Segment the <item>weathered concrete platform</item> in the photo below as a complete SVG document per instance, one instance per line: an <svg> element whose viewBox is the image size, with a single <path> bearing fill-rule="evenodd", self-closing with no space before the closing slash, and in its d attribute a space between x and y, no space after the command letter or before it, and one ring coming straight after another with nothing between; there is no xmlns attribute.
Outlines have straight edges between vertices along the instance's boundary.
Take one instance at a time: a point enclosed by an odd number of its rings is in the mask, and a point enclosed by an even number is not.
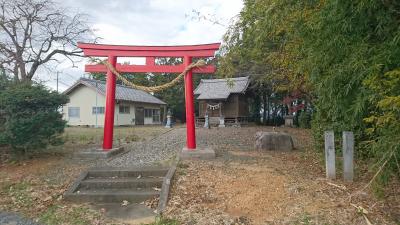
<svg viewBox="0 0 400 225"><path fill-rule="evenodd" d="M215 152L213 149L209 148L197 148L193 150L192 149L190 150L186 147L184 147L181 152L180 154L180 158L184 160L187 159L213 159L216 157Z"/></svg>
<svg viewBox="0 0 400 225"><path fill-rule="evenodd" d="M102 149L90 149L75 153L74 156L75 158L86 159L100 159L109 158L117 154L121 153L124 149L123 147L116 147L118 148L114 148L107 151L105 151Z"/></svg>

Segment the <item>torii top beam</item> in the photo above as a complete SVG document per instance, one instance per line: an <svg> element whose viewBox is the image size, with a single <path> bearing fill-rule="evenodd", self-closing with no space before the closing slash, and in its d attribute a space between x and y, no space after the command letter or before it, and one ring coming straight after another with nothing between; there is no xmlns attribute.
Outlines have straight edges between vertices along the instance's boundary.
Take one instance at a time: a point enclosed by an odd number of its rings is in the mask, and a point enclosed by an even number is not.
<svg viewBox="0 0 400 225"><path fill-rule="evenodd" d="M215 53L220 47L220 43L205 44L199 45L164 46L135 46L113 45L78 43L78 47L83 50L85 56L104 57L114 56L119 57L146 57L146 65L127 65L117 64L116 69L121 72L158 72L181 73L184 69L184 64L176 65L155 65L155 57L197 57L201 58L208 57L213 57ZM85 72L107 72L105 65L85 65ZM193 69L193 73L215 73L215 68L211 65Z"/></svg>

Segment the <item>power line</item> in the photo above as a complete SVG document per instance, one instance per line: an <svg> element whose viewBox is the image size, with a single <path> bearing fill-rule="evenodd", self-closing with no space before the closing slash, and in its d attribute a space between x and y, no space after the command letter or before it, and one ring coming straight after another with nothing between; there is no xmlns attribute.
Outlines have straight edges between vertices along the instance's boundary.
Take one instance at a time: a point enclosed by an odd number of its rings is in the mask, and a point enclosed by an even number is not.
<svg viewBox="0 0 400 225"><path fill-rule="evenodd" d="M71 85L67 84L62 81L59 81L59 83L64 85L65 86L69 87L73 85Z"/></svg>
<svg viewBox="0 0 400 225"><path fill-rule="evenodd" d="M76 79L66 79L66 77L62 77L61 75L60 79L64 79L62 80L67 81L71 83L75 83L76 81Z"/></svg>
<svg viewBox="0 0 400 225"><path fill-rule="evenodd" d="M58 90L59 83L60 83L66 86L71 86L76 82L77 78L67 73L61 71L57 71L56 76L57 74L56 80L57 92ZM68 84L68 83L72 83L73 84ZM67 78L69 79L66 79Z"/></svg>
<svg viewBox="0 0 400 225"><path fill-rule="evenodd" d="M76 79L77 81L77 78L73 76L68 73L62 73L66 75L67 75L67 76L75 81Z"/></svg>

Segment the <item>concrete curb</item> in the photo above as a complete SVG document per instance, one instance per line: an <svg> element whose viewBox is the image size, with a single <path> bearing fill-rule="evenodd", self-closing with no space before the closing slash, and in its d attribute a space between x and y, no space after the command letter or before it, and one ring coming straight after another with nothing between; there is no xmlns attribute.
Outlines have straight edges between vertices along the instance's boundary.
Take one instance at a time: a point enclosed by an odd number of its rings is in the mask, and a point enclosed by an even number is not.
<svg viewBox="0 0 400 225"><path fill-rule="evenodd" d="M122 147L117 147L109 150L107 151L103 151L103 149L90 149L83 151L75 153L74 154L74 158L79 159L106 159L116 155L124 151L124 147L120 146Z"/></svg>
<svg viewBox="0 0 400 225"><path fill-rule="evenodd" d="M177 166L180 160L180 154L177 154L176 160L168 171L165 177L164 177L162 186L160 194L159 202L157 210L157 214L162 214L166 207L167 206L170 188L171 182L175 173Z"/></svg>
<svg viewBox="0 0 400 225"><path fill-rule="evenodd" d="M197 148L194 150L190 150L186 147L184 147L180 153L180 158L183 160L207 160L214 159L216 158L216 154L214 150L210 148Z"/></svg>
<svg viewBox="0 0 400 225"><path fill-rule="evenodd" d="M88 171L83 171L79 176L65 193L64 195L64 199L68 201L75 200L73 199L77 197L77 194L74 193L79 189L80 182L81 183L88 175Z"/></svg>

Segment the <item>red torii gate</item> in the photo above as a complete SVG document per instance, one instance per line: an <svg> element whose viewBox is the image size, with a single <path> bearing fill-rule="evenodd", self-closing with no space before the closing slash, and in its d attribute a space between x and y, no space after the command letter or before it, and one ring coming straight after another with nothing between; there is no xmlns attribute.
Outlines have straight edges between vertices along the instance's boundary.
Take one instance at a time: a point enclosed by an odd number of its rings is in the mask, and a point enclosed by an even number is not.
<svg viewBox="0 0 400 225"><path fill-rule="evenodd" d="M78 43L78 47L83 50L85 56L102 57L108 57L108 62L119 72L147 72L170 73L181 73L188 66L192 63L192 57L198 58L213 57L220 46L220 43L205 44L199 45L165 46L135 46L113 45ZM116 77L105 65L85 65L85 72L106 72L106 97L103 150L108 151L112 149L114 120ZM215 73L215 67L210 65L199 68L195 68L191 70L184 77L185 91L186 123L187 125L187 147L190 151L196 149L194 110L192 73ZM123 65L117 63L117 57L146 57L146 65ZM175 65L155 65L155 57L176 57L183 58L183 64Z"/></svg>

